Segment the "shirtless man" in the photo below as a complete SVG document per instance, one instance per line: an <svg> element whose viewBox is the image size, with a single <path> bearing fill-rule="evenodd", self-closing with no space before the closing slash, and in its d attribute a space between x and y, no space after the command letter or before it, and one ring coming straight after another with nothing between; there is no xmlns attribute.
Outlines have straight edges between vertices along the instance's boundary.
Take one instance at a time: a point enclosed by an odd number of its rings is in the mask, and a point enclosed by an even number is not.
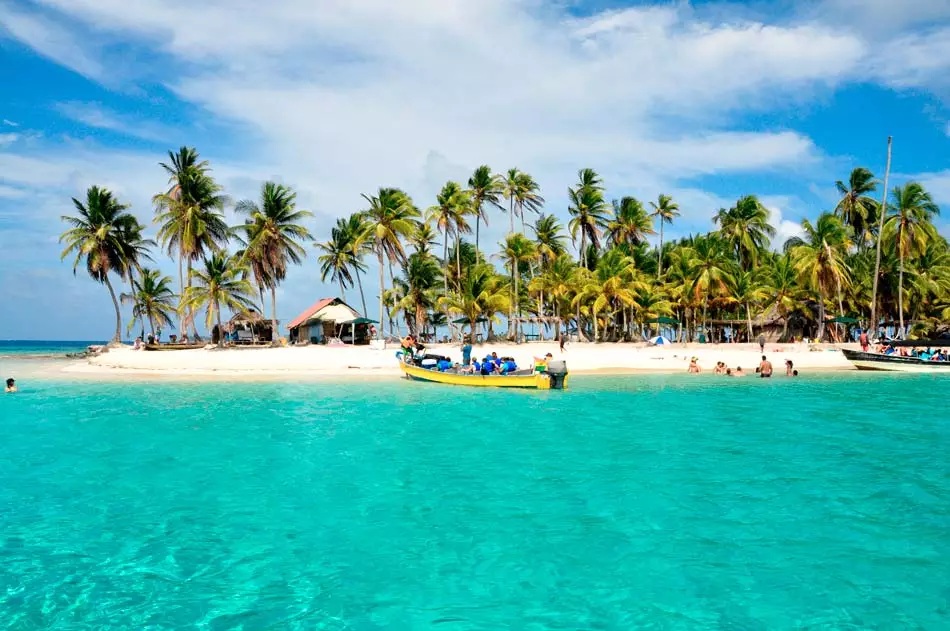
<svg viewBox="0 0 950 631"><path fill-rule="evenodd" d="M760 378L769 378L772 376L773 368L771 363L767 359L765 355L763 355L759 367Z"/></svg>
<svg viewBox="0 0 950 631"><path fill-rule="evenodd" d="M697 362L697 357L692 357L688 369L688 374L698 374L702 371Z"/></svg>

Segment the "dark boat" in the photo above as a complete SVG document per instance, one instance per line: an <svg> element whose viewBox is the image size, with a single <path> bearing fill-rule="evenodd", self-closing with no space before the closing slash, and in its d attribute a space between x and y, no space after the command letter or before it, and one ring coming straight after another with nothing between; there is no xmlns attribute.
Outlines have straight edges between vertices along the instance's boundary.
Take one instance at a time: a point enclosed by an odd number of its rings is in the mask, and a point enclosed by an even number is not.
<svg viewBox="0 0 950 631"><path fill-rule="evenodd" d="M870 370L908 372L945 372L950 373L950 362L926 360L914 357L904 357L897 355L884 355L884 354L842 349L844 355L858 370ZM910 341L895 345L925 347L944 346L950 345L945 339L940 343L929 344L922 341Z"/></svg>

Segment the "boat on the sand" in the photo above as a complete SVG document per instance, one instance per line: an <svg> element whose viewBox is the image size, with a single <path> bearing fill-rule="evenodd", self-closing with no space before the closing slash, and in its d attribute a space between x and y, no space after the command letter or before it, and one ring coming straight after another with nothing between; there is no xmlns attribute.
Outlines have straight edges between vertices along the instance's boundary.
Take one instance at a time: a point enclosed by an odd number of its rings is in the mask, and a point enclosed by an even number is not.
<svg viewBox="0 0 950 631"><path fill-rule="evenodd" d="M424 365L425 360L437 360L442 358L428 355L419 359L400 360L400 366L408 379L413 380L462 386L515 388L545 390L553 389L562 390L567 388L568 375L566 362L559 360L548 360L546 372L537 372L532 369L521 370L505 375L492 374L488 375L459 373L455 369L440 371L434 367L430 368Z"/></svg>
<svg viewBox="0 0 950 631"><path fill-rule="evenodd" d="M950 361L936 361L907 356L889 355L852 350L842 349L844 356L859 370L895 371L900 372L935 373L950 373Z"/></svg>

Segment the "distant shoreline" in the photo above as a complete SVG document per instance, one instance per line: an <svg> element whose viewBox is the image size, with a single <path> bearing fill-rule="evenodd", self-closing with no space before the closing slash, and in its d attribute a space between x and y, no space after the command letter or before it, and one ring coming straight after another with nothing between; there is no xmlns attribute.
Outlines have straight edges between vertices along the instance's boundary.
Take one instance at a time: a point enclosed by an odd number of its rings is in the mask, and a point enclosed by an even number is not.
<svg viewBox="0 0 950 631"><path fill-rule="evenodd" d="M31 367L23 357L9 359L33 377L52 378L107 379L113 377L201 380L279 380L283 379L362 380L397 377L401 375L395 354L398 349L374 350L366 346L349 347L308 346L276 348L201 348L179 351L134 351L129 347L121 347L86 360L68 360L37 358ZM571 343L562 355L557 342L533 342L527 344L495 343L475 346L473 356L494 352L512 356L522 366L530 365L534 357L550 353L567 361L569 372L578 375L670 374L685 373L690 357L696 357L704 371L710 371L719 360L734 368L740 366L748 373L752 373L762 357L757 344L674 344L653 347L642 344L618 343ZM834 346L796 344L766 344L765 354L773 364L776 374L783 374L785 359L793 360L796 369L814 372L853 370L852 366ZM461 361L461 351L458 345L430 345L427 350Z"/></svg>

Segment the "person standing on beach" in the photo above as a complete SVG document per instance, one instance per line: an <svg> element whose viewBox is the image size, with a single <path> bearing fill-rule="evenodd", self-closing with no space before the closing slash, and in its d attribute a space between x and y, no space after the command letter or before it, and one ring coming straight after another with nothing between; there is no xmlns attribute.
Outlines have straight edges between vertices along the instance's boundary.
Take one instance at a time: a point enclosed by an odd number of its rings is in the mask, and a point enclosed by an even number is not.
<svg viewBox="0 0 950 631"><path fill-rule="evenodd" d="M758 342L760 347L760 352L764 352L764 348L766 341L764 334L760 334L758 338Z"/></svg>
<svg viewBox="0 0 950 631"><path fill-rule="evenodd" d="M466 339L462 346L463 366L469 366L471 362L472 344L471 346L470 340Z"/></svg>
<svg viewBox="0 0 950 631"><path fill-rule="evenodd" d="M859 342L861 346L863 352L868 352L869 344L869 340L868 336L867 331L862 331L859 337Z"/></svg>
<svg viewBox="0 0 950 631"><path fill-rule="evenodd" d="M773 368L771 363L767 359L765 355L763 355L759 367L760 378L769 378L772 376Z"/></svg>

